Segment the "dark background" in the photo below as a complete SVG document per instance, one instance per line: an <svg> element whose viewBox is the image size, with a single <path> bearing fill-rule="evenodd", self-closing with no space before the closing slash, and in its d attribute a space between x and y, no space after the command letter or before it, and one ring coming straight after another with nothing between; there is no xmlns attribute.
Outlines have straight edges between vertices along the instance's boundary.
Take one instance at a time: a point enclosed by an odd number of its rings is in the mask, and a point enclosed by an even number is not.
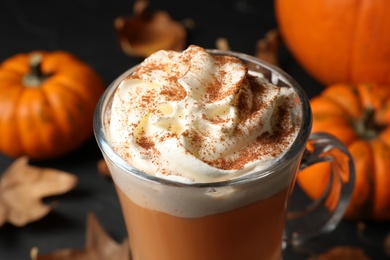
<svg viewBox="0 0 390 260"><path fill-rule="evenodd" d="M0 0L0 62L18 53L36 50L63 50L73 53L92 67L99 73L107 85L128 68L138 63L140 59L126 56L119 47L112 23L117 16L132 15L133 1L115 0L24 1L20 0ZM89 141L79 149L60 159L36 163L42 166L55 168L71 172L79 177L79 185L69 193L54 198L59 204L49 215L40 220L21 228L6 224L0 228L0 259L29 259L30 248L37 246L41 254L65 248L84 248L85 223L88 212L93 212L110 235L117 241L122 241L126 234L119 204L111 180L98 175L96 163L102 157L93 137ZM187 44L195 44L207 48L215 48L215 40L220 37L227 38L232 50L254 55L256 42L268 31L276 27L276 23L272 0L263 1L247 0L203 1L187 0L151 1L151 9L167 10L173 18L179 21L190 17L195 23L195 27L188 32ZM353 246L360 247L373 259L386 259L382 244L384 238L390 230L389 223L364 222L366 228L362 234L357 227L360 222L343 220L336 230L315 240L298 250L287 250L284 259L306 259L309 255L322 252L334 246ZM297 80L311 97L319 93L324 88L308 75L294 60L285 47L281 48L279 58L281 67ZM1 173L12 162L11 158L0 156L0 169ZM54 200L49 198L46 202Z"/></svg>

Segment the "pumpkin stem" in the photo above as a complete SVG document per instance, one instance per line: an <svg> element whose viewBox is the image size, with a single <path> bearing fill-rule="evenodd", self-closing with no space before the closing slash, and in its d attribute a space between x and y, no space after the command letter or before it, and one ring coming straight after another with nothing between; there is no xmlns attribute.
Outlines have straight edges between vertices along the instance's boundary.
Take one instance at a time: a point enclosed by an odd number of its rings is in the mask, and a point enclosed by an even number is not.
<svg viewBox="0 0 390 260"><path fill-rule="evenodd" d="M355 129L359 136L364 139L372 139L376 137L383 128L375 122L375 112L373 107L367 107L365 110L361 120L357 120L355 127Z"/></svg>
<svg viewBox="0 0 390 260"><path fill-rule="evenodd" d="M43 58L41 54L36 53L31 56L29 60L29 64L30 70L28 74L24 76L23 81L24 86L29 87L37 87L41 85L48 77L48 75L44 75L41 68L42 60Z"/></svg>

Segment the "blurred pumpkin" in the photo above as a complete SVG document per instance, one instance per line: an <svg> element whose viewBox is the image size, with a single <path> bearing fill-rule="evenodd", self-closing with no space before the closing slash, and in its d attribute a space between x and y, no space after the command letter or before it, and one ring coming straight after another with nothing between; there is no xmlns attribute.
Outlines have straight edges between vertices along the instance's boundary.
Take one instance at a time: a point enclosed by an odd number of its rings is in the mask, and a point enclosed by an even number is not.
<svg viewBox="0 0 390 260"><path fill-rule="evenodd" d="M381 84L390 83L390 17L387 13L390 9L390 1L386 0L365 1L353 0L318 0L314 1L298 0L275 0L275 11L279 30L287 47L304 69L320 82L326 85L342 82L351 82L355 83L366 82L373 82Z"/></svg>
<svg viewBox="0 0 390 260"><path fill-rule="evenodd" d="M61 51L49 52L37 51L29 53L21 53L7 59L0 65L0 152L12 157L26 155L33 159L48 159L61 156L75 149L92 135L92 121L95 106L104 89L104 83L93 69L68 52Z"/></svg>
<svg viewBox="0 0 390 260"><path fill-rule="evenodd" d="M376 84L333 84L325 88L319 96L315 97L310 101L313 113L313 125L312 132L327 132L337 137L346 145L354 160L356 175L355 186L350 204L345 216L348 218L382 220L390 220L390 176L389 172L390 166L390 89ZM325 189L328 182L330 168L329 163L321 163L304 170L298 176L298 184L311 198L319 198Z"/></svg>

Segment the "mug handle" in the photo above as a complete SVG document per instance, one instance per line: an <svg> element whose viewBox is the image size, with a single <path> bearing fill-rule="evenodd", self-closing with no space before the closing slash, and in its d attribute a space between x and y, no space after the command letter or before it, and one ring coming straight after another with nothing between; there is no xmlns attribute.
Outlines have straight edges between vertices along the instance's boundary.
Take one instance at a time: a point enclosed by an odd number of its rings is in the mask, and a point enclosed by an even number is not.
<svg viewBox="0 0 390 260"><path fill-rule="evenodd" d="M355 178L354 164L351 156L344 144L336 138L326 133L313 133L310 137L303 155L299 171L319 162L329 162L331 170L328 183L321 197L315 200L302 210L298 211L288 211L287 218L285 236L285 241L286 245L298 246L308 240L321 234L333 231L341 220L349 204L353 190ZM314 171L309 174L315 174Z"/></svg>

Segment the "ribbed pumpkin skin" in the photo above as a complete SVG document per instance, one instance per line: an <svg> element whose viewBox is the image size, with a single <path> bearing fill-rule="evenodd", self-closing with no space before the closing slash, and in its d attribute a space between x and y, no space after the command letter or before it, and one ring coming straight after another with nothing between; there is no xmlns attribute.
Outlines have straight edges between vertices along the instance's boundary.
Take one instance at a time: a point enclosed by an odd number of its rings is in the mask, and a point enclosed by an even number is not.
<svg viewBox="0 0 390 260"><path fill-rule="evenodd" d="M313 98L310 102L313 113L313 125L312 132L326 132L335 136L345 144L353 157L356 175L356 179L352 199L346 214L346 218L381 220L390 220L390 214L390 111L390 88L374 84L362 84L334 84L326 87L319 96ZM330 169L328 163L322 163L308 168L299 174L297 179L300 187L312 198L319 198L325 189L328 182Z"/></svg>
<svg viewBox="0 0 390 260"><path fill-rule="evenodd" d="M313 1L301 0L275 0L275 11L279 30L286 45L295 58L309 74L325 85L342 82L358 83L363 82L373 82L381 84L390 83L390 17L389 13L390 7L390 0L317 0Z"/></svg>
<svg viewBox="0 0 390 260"><path fill-rule="evenodd" d="M88 138L92 135L92 122L94 110L98 100L105 88L103 81L94 70L71 54L63 51L47 52L41 52L24 53L18 54L5 60L0 66L0 152L12 157L26 155L33 159L49 159L61 156L75 149ZM42 74L46 75L46 79L36 86L27 86L24 81L24 77L29 73L31 57L37 54L41 55L42 60L40 67Z"/></svg>

